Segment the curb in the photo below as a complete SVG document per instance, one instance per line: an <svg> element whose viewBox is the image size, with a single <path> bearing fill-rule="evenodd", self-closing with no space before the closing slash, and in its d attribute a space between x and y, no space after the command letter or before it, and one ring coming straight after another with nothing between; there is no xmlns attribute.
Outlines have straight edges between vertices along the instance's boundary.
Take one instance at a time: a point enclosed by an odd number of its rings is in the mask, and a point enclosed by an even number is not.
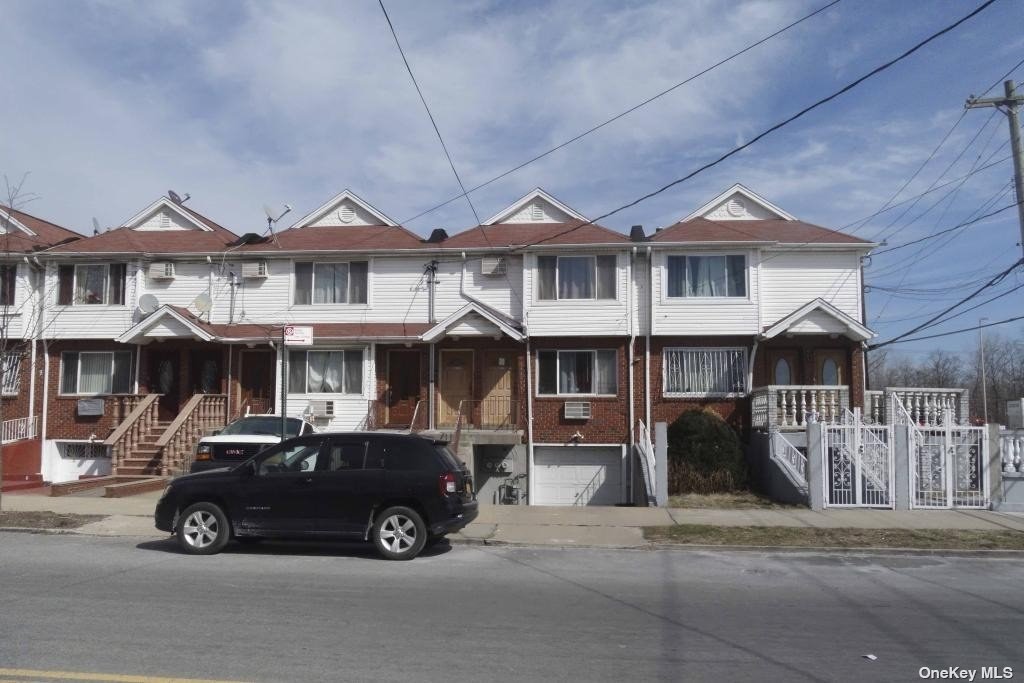
<svg viewBox="0 0 1024 683"><path fill-rule="evenodd" d="M742 545L718 545L650 542L648 549L653 550L727 551L734 551L791 554L810 553L823 553L840 555L905 556L930 556L992 558L1024 558L1024 550L1004 549L942 549L871 547L813 546L764 546Z"/></svg>

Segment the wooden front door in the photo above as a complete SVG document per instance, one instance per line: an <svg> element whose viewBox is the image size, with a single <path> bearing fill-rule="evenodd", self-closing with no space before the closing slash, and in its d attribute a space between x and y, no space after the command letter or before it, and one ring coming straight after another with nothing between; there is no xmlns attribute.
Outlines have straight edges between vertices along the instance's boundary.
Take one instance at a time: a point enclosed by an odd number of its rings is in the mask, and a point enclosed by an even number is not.
<svg viewBox="0 0 1024 683"><path fill-rule="evenodd" d="M171 351L149 351L149 387L151 392L162 394L158 402L158 414L160 420L173 420L177 415L180 409L181 396L180 377L180 353L176 350Z"/></svg>
<svg viewBox="0 0 1024 683"><path fill-rule="evenodd" d="M192 350L189 355L190 375L190 389L192 395L199 393L206 394L218 394L222 392L222 351L218 349Z"/></svg>
<svg viewBox="0 0 1024 683"><path fill-rule="evenodd" d="M386 424L393 427L408 427L412 425L415 410L421 394L421 373L420 351L390 350L388 354L388 387L385 401L387 409Z"/></svg>
<svg viewBox="0 0 1024 683"><path fill-rule="evenodd" d="M822 385L842 385L847 382L846 371L846 353L841 350L835 349L833 350L818 350L814 352L814 362L815 384Z"/></svg>
<svg viewBox="0 0 1024 683"><path fill-rule="evenodd" d="M481 428L513 427L516 423L515 371L514 367L516 356L513 351L489 351L484 354L484 364L482 374L483 387L480 414Z"/></svg>
<svg viewBox="0 0 1024 683"><path fill-rule="evenodd" d="M473 426L472 416L473 378L473 350L441 350L440 355L440 397L437 421L440 427L455 427L458 417L460 405L465 400L466 415L463 420L463 426Z"/></svg>
<svg viewBox="0 0 1024 683"><path fill-rule="evenodd" d="M802 383L800 368L800 354L794 350L769 350L766 355L768 367L768 385L798 385Z"/></svg>
<svg viewBox="0 0 1024 683"><path fill-rule="evenodd" d="M245 415L247 407L249 413L269 413L274 411L275 403L275 366L276 360L274 352L267 350L245 350L240 353L239 394L239 414Z"/></svg>

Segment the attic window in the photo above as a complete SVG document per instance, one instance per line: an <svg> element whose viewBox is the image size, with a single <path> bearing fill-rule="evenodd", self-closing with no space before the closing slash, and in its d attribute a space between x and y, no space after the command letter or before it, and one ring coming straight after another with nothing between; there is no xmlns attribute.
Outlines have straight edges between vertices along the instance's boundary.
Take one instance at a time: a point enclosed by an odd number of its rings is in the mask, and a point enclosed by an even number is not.
<svg viewBox="0 0 1024 683"><path fill-rule="evenodd" d="M343 205L340 209L338 213L339 218L341 222L346 224L350 223L354 220L355 216L355 211L351 206L347 205Z"/></svg>
<svg viewBox="0 0 1024 683"><path fill-rule="evenodd" d="M745 215L745 203L740 197L734 197L727 202L726 209L729 214L734 217L739 217Z"/></svg>
<svg viewBox="0 0 1024 683"><path fill-rule="evenodd" d="M530 208L530 216L531 220L536 221L540 221L544 218L544 214L543 209L539 203L533 203Z"/></svg>

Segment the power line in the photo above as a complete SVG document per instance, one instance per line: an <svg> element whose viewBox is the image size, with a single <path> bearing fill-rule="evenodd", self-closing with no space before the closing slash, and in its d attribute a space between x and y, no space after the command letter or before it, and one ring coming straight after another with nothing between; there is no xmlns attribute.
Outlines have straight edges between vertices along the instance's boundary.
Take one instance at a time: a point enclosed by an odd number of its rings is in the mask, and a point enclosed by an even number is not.
<svg viewBox="0 0 1024 683"><path fill-rule="evenodd" d="M955 230L975 224L983 220L1000 214L1010 209L1016 208L1017 202L1003 207L999 209L968 221L963 222L951 227L918 239L911 241L872 253L872 256L876 256L894 251L928 240L933 239Z"/></svg>
<svg viewBox="0 0 1024 683"><path fill-rule="evenodd" d="M988 0L968 14L919 42L896 57L882 64L838 90L806 107L796 113L763 131L744 144L736 146L731 150L685 175L657 189L588 221L576 225L566 230L547 237L535 243L545 242L609 217L643 202L672 188L719 164L743 150L753 145L765 137L793 122L821 106L852 90L865 81L883 72L912 55L928 44L955 29L993 4L996 0Z"/></svg>
<svg viewBox="0 0 1024 683"><path fill-rule="evenodd" d="M947 313L955 309L976 296L986 289L996 284L1001 281L1024 262L1024 258L1021 258L1009 267L995 276L981 287L976 290L971 294L945 309L937 315L931 318L927 321L900 335L888 341L872 345L868 348L875 349L892 344L934 324L936 320L943 317Z"/></svg>
<svg viewBox="0 0 1024 683"><path fill-rule="evenodd" d="M906 343L934 339L967 332L972 332L981 329L1009 323L1021 320L1024 320L1024 315L1022 315L982 325L975 325L968 327L937 334L911 338L907 339L895 339L879 345L870 346L871 349L876 349L886 345L897 343Z"/></svg>
<svg viewBox="0 0 1024 683"><path fill-rule="evenodd" d="M839 3L842 0L834 0L829 3L791 23L763 37L740 50L631 107L555 146L469 189L469 193L475 192L500 180L556 152L676 90L789 30ZM459 199L463 195L457 195L402 222L404 224L414 221Z"/></svg>

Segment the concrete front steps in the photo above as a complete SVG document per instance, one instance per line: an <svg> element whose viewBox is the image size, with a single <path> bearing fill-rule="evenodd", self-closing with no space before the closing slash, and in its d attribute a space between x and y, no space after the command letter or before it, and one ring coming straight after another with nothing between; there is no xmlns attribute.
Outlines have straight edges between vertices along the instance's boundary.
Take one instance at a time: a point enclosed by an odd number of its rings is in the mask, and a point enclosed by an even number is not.
<svg viewBox="0 0 1024 683"><path fill-rule="evenodd" d="M162 489L170 479L158 476L134 475L111 475L111 476L84 478L76 481L52 484L50 488L50 496L64 496L99 488L104 488L103 497L112 498L123 497Z"/></svg>

